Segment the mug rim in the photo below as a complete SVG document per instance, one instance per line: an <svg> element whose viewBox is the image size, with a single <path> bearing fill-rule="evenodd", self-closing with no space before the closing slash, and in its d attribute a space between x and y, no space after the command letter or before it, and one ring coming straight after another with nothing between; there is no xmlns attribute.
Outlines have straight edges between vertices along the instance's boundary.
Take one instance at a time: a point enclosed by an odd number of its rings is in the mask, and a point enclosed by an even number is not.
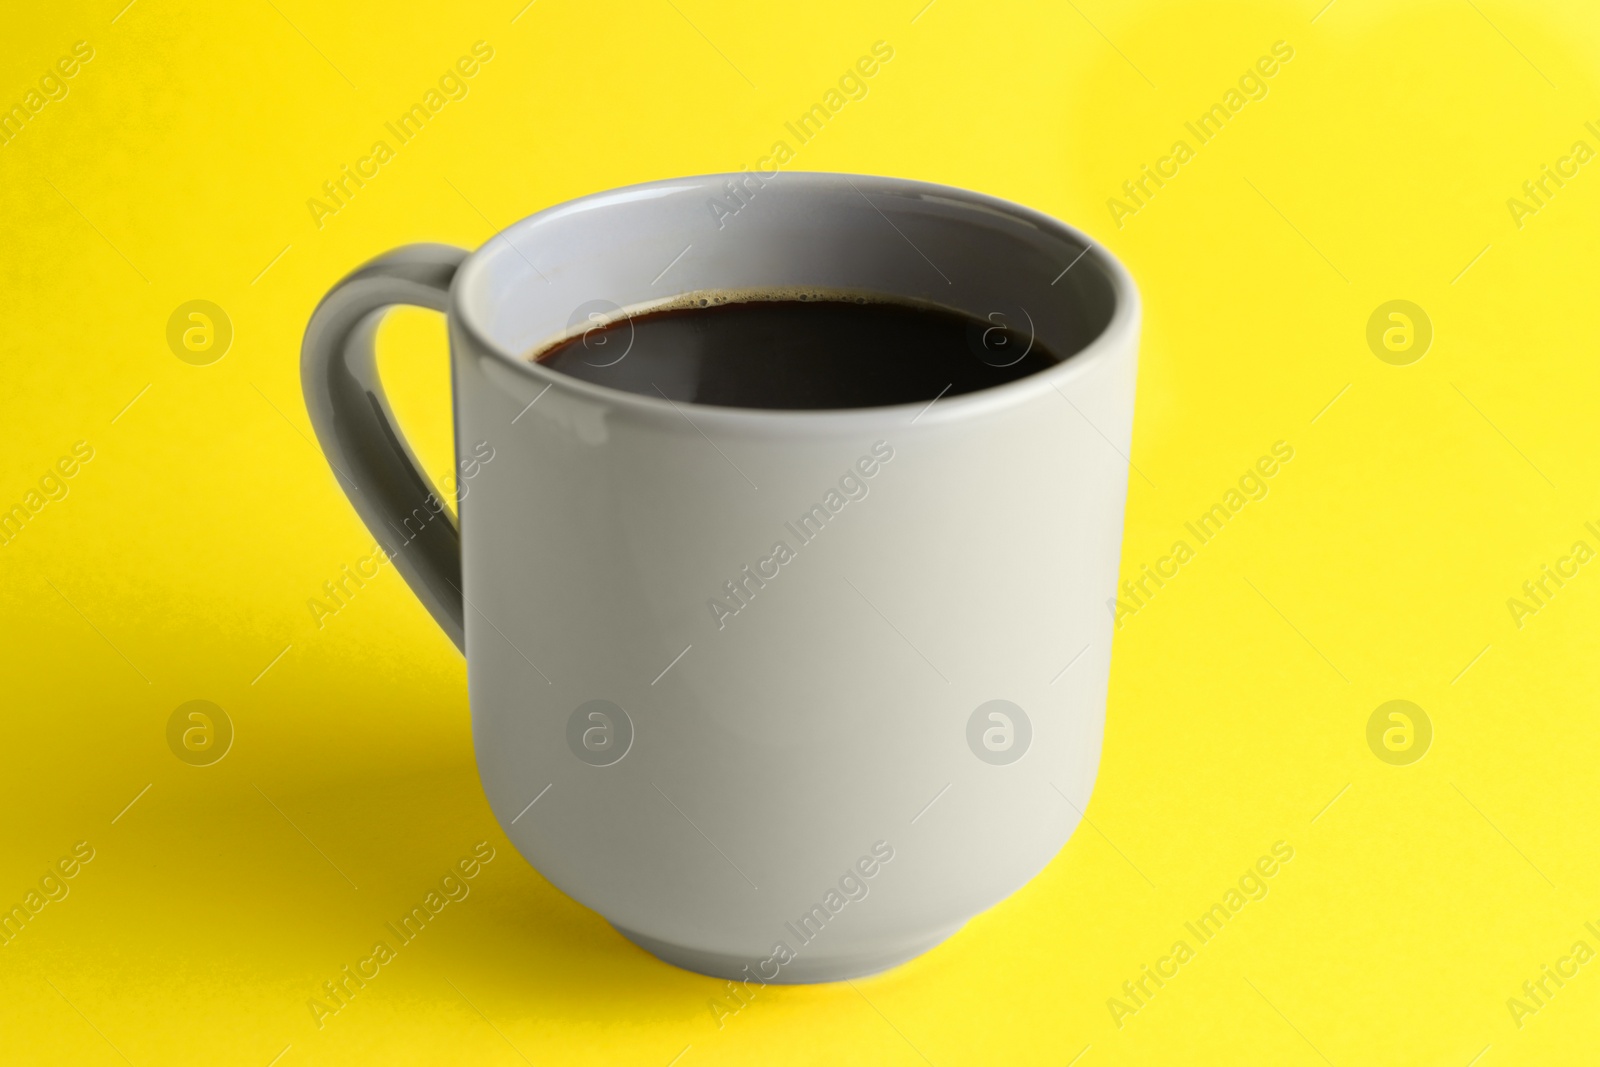
<svg viewBox="0 0 1600 1067"><path fill-rule="evenodd" d="M515 248L512 236L557 216L601 206L598 202L661 196L692 183L718 186L741 173L714 173L656 180L590 193L548 207L504 227L468 255L452 279L448 318L485 352L546 388L557 387L588 400L619 407L651 421L680 421L690 413L697 428L707 424L725 432L789 430L808 432L844 430L865 426L878 427L902 417L932 425L1000 413L1027 403L1049 389L1057 390L1128 348L1136 341L1142 308L1138 288L1130 272L1114 254L1079 229L1052 216L1018 203L955 186L886 176L817 171L787 171L781 176L790 183L842 186L858 183L886 192L933 196L984 211L1010 216L1041 231L1078 243L1111 286L1113 306L1110 320L1092 340L1051 367L1018 379L950 397L895 405L806 409L737 407L655 397L592 382L556 371L498 345L466 309L463 291L476 283L493 246L499 238Z"/></svg>

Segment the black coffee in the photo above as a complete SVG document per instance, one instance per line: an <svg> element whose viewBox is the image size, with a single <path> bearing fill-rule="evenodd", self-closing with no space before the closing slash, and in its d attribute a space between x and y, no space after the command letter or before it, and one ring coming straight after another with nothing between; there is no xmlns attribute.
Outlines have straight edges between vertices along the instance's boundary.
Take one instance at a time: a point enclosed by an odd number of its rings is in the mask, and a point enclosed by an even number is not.
<svg viewBox="0 0 1600 1067"><path fill-rule="evenodd" d="M998 312L987 320L952 311L877 300L820 298L731 301L653 311L599 325L534 357L546 366L586 381L636 393L701 404L768 409L840 409L925 402L1007 383L1055 365L1059 361L1032 337L1028 322L1014 323Z"/></svg>

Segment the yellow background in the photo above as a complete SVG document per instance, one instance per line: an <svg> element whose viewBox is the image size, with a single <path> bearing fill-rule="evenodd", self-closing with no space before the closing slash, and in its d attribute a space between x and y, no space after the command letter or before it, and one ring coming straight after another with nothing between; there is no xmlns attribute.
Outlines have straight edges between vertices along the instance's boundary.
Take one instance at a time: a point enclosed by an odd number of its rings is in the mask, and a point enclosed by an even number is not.
<svg viewBox="0 0 1600 1067"><path fill-rule="evenodd" d="M0 554L4 702L0 902L10 906L80 839L97 855L0 955L0 1059L7 1063L636 1063L1026 1063L1539 1064L1591 1062L1600 1043L1600 963L1590 962L1519 1028L1505 1003L1600 922L1597 681L1600 565L1590 563L1519 629L1505 603L1600 521L1594 241L1600 221L1600 163L1590 163L1519 229L1505 203L1600 120L1600 21L1591 5L1482 0L1179 4L922 2L785 6L691 0L363 5L102 0L15 6L0 37L0 101L10 106L78 39L96 55L0 155L1 506L10 507L79 439L96 455ZM1103 765L1086 824L1038 879L921 960L855 984L766 990L720 1029L707 1005L723 984L657 963L552 888L508 848L476 782L462 659L390 569L319 629L305 603L372 544L310 439L297 373L300 336L315 301L348 269L395 244L434 239L472 247L520 216L593 190L751 164L878 39L896 54L792 165L943 181L1016 200L1081 226L1130 264L1146 301L1123 574L1156 559L1278 439L1296 449L1270 486L1116 634ZM481 839L500 850L472 888L320 1031L305 1003ZM412 311L384 328L384 362L398 406L437 480L450 469L442 322ZM319 230L305 204L479 39L496 49L469 88ZM1136 215L1115 226L1105 203L1280 39L1295 58ZM1116 1025L1107 1004L1280 839L1295 859L1140 1012ZM171 711L192 698L217 702L237 729L231 752L208 768L184 765L165 742ZM223 360L192 367L166 347L167 316L191 298L219 303L236 331ZM1392 367L1365 344L1368 315L1395 297L1425 308L1436 337L1419 363ZM1387 766L1366 745L1367 718L1391 698L1422 706L1435 735L1420 763Z"/></svg>

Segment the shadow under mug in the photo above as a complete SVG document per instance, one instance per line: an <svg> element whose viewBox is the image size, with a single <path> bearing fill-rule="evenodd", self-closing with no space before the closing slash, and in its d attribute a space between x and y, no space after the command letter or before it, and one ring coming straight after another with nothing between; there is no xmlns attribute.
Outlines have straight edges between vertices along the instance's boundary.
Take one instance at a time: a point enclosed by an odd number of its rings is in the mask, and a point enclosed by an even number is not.
<svg viewBox="0 0 1600 1067"><path fill-rule="evenodd" d="M759 982L825 982L879 971L924 952L1029 881L1066 843L1087 804L1100 759L1133 406L1140 299L1128 271L1081 233L1041 213L962 189L864 175L743 173L665 180L584 197L520 220L473 253L439 245L410 245L365 264L332 289L309 321L301 362L309 417L336 476L374 536L467 660L475 748L485 795L508 838L547 879L657 957L701 973ZM614 390L563 375L526 359L541 344L693 294L794 286L852 290L938 304L1027 331L1063 361L1005 385L905 406L810 411L719 408ZM372 342L383 313L404 303L448 314L455 421L457 519L406 443L378 380Z"/></svg>

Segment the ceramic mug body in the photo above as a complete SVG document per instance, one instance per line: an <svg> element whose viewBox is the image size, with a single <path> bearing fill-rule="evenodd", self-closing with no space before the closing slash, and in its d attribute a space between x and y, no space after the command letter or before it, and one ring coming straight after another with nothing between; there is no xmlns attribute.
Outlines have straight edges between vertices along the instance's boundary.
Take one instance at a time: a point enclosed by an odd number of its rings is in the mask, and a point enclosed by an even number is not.
<svg viewBox="0 0 1600 1067"><path fill-rule="evenodd" d="M1018 206L956 189L890 179L797 173L764 180L725 175L660 182L585 198L522 220L468 258L435 247L404 250L355 274L320 307L306 338L307 397L318 432L364 517L467 656L475 744L485 793L506 835L547 879L657 956L704 973L774 982L831 980L880 970L924 951L1024 884L1063 847L1089 799L1101 746L1133 404L1139 297L1126 271L1074 229ZM973 357L998 362L1021 337L1068 357L1048 370L993 389L901 407L824 411L743 410L684 403L583 383L525 359L537 345L665 303L774 288L798 293L867 292L960 309L1007 332L973 331ZM458 529L442 509L405 506L435 488L393 472L411 458L401 438L359 422L391 420L366 356L377 315L398 301L449 311L460 491ZM447 570L455 534L460 571Z"/></svg>

